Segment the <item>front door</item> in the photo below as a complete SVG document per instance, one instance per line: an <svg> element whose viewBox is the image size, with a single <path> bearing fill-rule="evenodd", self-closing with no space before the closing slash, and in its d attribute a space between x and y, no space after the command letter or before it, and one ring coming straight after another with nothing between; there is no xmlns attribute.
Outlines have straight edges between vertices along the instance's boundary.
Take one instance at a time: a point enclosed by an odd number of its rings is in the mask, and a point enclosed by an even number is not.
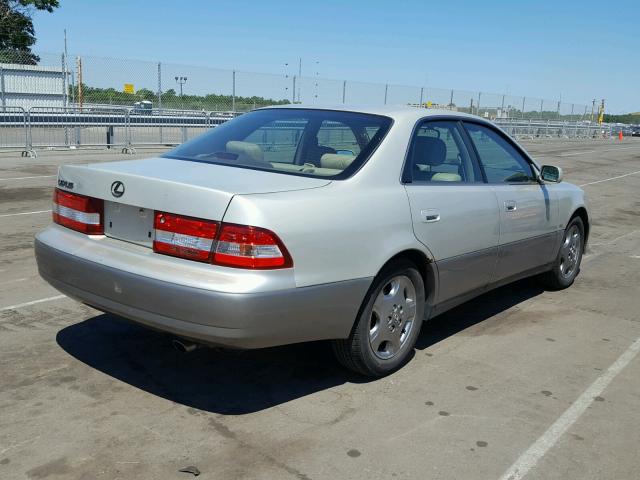
<svg viewBox="0 0 640 480"><path fill-rule="evenodd" d="M452 120L426 120L418 126L412 140L403 179L410 203L415 236L433 253L438 271L439 283L436 303L442 303L485 286L491 281L496 262L499 233L499 212L495 193L483 180L480 168L466 149L460 124Z"/></svg>
<svg viewBox="0 0 640 480"><path fill-rule="evenodd" d="M552 261L557 253L558 243L557 216L557 202L554 189L537 181L533 167L521 152L504 134L488 126L475 123L465 122L465 128L471 138L489 185L493 188L497 197L500 211L500 225L499 258L496 270L496 280L505 279L540 267Z"/></svg>

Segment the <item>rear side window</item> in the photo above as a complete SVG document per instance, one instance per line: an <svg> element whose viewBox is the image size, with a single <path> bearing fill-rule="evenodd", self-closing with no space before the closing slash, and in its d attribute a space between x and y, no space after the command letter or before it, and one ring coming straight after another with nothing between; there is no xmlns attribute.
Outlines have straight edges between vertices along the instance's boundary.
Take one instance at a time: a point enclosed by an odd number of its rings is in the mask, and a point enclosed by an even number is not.
<svg viewBox="0 0 640 480"><path fill-rule="evenodd" d="M350 112L323 110L274 108L250 112L225 123L163 155L163 157L269 171L278 173L337 179L348 178L365 162L382 140L391 126L391 119L383 116Z"/></svg>
<svg viewBox="0 0 640 480"><path fill-rule="evenodd" d="M482 182L480 173L473 163L463 141L456 121L427 121L418 126L413 138L409 152L408 161L412 182Z"/></svg>
<svg viewBox="0 0 640 480"><path fill-rule="evenodd" d="M465 122L465 127L476 149L481 164L484 170L489 183L527 183L535 180L531 166L523 156L503 137L492 129L481 125Z"/></svg>

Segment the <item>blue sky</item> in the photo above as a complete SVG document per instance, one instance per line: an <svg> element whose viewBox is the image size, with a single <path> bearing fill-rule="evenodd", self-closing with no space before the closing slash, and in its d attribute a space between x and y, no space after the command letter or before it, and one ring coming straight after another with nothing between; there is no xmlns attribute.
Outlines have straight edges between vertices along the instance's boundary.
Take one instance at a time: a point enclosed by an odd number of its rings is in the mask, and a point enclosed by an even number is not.
<svg viewBox="0 0 640 480"><path fill-rule="evenodd" d="M70 53L91 56L124 58L282 74L286 62L293 64L303 57L303 76L318 72L322 77L395 84L463 89L554 99L584 104L595 98L607 98L608 110L617 113L640 110L640 2L631 0L611 2L562 0L512 1L503 0L467 1L336 1L251 1L239 0L125 1L61 0L61 7L52 14L36 13L35 20L38 52L61 52L63 45L63 28L67 29Z"/></svg>

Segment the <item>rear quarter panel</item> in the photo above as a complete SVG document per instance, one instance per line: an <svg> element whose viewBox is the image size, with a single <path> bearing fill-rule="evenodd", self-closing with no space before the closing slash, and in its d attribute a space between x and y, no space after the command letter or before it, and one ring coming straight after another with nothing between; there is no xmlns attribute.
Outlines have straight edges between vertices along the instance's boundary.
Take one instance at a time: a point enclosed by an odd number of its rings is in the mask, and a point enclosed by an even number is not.
<svg viewBox="0 0 640 480"><path fill-rule="evenodd" d="M374 276L389 258L406 249L419 248L427 254L426 249L418 243L413 233L408 198L399 182L373 188L362 188L361 183L351 179L319 188L302 191L265 194L238 195L233 198L224 217L225 222L248 224L267 228L275 232L282 240L293 258L295 282L299 287Z"/></svg>

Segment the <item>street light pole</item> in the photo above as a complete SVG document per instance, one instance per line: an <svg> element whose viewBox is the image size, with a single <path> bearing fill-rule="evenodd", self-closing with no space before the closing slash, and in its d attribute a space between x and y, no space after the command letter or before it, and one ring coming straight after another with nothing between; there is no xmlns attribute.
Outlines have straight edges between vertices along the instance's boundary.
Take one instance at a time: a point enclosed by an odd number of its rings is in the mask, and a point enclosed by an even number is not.
<svg viewBox="0 0 640 480"><path fill-rule="evenodd" d="M184 109L183 94L183 86L186 82L188 77L184 76L175 76L175 81L179 84L180 88L180 90L181 108Z"/></svg>

